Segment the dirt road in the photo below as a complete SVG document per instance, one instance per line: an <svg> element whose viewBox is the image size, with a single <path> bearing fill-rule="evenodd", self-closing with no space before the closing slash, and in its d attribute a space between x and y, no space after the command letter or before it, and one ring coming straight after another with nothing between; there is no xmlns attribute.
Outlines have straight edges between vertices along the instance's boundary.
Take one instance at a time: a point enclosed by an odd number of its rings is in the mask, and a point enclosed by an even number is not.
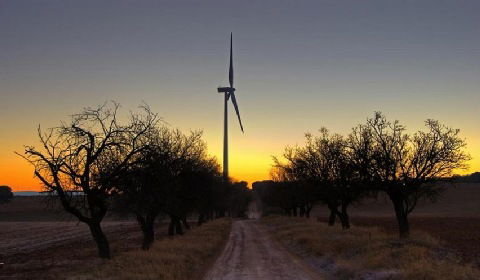
<svg viewBox="0 0 480 280"><path fill-rule="evenodd" d="M217 280L221 279L228 280L239 280L246 279L250 280L263 279L274 279L278 280L291 279L307 280L314 279L323 279L313 271L300 259L288 252L271 238L265 228L256 220L238 220L233 223L228 242L224 250L206 276L205 280Z"/></svg>

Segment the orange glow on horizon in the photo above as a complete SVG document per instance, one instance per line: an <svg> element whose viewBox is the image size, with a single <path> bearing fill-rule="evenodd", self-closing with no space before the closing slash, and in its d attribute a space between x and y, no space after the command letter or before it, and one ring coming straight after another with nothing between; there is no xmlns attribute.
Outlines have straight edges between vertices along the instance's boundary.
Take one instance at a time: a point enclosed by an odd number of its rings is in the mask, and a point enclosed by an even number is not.
<svg viewBox="0 0 480 280"><path fill-rule="evenodd" d="M236 130L231 131L229 144L230 152L230 177L237 181L247 181L250 187L253 182L270 179L270 171L272 164L272 156L281 156L285 146L305 143L303 133L299 132L291 133L286 133L268 130L264 128L265 124L259 124L255 126L252 125L246 133L242 134ZM42 191L41 183L33 176L33 167L13 151L22 153L23 144L36 144L35 126L21 131L17 139L5 139L0 149L0 185L8 185L15 191ZM469 174L480 170L480 133L468 126L462 129L461 136L467 140L467 149L473 159L469 163L469 169L455 172L462 175ZM223 151L222 133L218 131L218 127L212 125L206 125L204 139L207 143L209 153L217 158L218 162L222 163ZM188 131L188 127L184 125L181 130ZM332 132L342 130L338 128L332 128ZM8 129L20 131L19 129L12 127ZM215 125L221 124L216 122Z"/></svg>
<svg viewBox="0 0 480 280"><path fill-rule="evenodd" d="M272 150L268 150L258 151L260 150L247 149L247 151L231 151L230 176L236 181L247 181L250 187L253 182L261 180L267 180L271 178L269 174L272 163L271 155L281 155L282 149ZM3 158L0 164L0 185L8 185L15 191L41 191L42 187L39 181L33 175L33 167L20 157L12 152L7 156ZM480 154L480 146L478 142L469 141L469 152L473 158L469 163L469 169L457 172L462 175L469 174L480 170L480 158L475 156ZM215 154L215 155L221 163L222 155Z"/></svg>

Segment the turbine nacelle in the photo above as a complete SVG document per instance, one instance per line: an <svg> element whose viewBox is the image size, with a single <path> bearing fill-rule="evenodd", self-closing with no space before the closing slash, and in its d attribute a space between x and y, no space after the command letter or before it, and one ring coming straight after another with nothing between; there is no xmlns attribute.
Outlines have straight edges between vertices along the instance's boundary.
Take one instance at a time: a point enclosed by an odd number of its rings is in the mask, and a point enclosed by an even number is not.
<svg viewBox="0 0 480 280"><path fill-rule="evenodd" d="M230 93L235 91L235 88L229 87L218 87L217 90L218 93Z"/></svg>

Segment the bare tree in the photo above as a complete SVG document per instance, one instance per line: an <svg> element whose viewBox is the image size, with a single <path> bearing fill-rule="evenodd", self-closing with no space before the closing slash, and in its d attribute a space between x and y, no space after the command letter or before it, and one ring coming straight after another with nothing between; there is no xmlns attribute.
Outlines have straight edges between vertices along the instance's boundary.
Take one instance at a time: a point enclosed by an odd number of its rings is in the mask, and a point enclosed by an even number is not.
<svg viewBox="0 0 480 280"><path fill-rule="evenodd" d="M409 233L408 215L413 211L420 199L435 200L441 193L443 189L438 182L449 179L455 170L466 168L466 162L471 158L465 151L466 142L459 137L459 130L447 127L434 120L426 120L427 131L419 131L412 135L407 134L405 127L397 121L389 122L381 112L376 112L373 118L368 118L366 124L357 125L347 137L336 134L329 134L328 129L322 128L319 136L306 135L306 146L287 147L284 152L282 161L274 157L274 179L283 182L292 182L296 187L303 181L315 187L316 191L314 197L327 205L330 210L329 224L333 225L337 216L341 220L343 228L349 228L348 206L366 196L375 195L381 192L386 193L393 204L401 237L408 237ZM263 190L263 197L269 195L283 198L271 200L297 208L299 188L287 193L288 188L279 188L275 192Z"/></svg>
<svg viewBox="0 0 480 280"><path fill-rule="evenodd" d="M275 169L280 171L275 172L282 175L281 180L293 181L295 189L294 193L301 205L306 205L305 209L300 208L301 213L307 210L307 216L315 201L320 201L328 206L330 212L329 225L334 225L337 216L339 218L344 229L348 229L350 226L348 212L349 205L359 199L363 193L358 184L355 168L350 158L350 154L347 148L347 142L345 138L338 134L330 134L326 128L321 128L319 137L311 134L306 134L306 142L305 146L292 148L286 147L283 157L285 159L283 163L275 157Z"/></svg>
<svg viewBox="0 0 480 280"><path fill-rule="evenodd" d="M372 180L379 190L386 192L393 204L398 222L400 237L404 238L409 236L409 229L408 216L415 208L420 198L435 200L443 189L436 183L452 175L454 170L466 168L466 162L471 158L465 151L466 142L459 137L459 130L447 127L434 120L426 120L427 131L420 131L411 136L404 133L405 129L398 121L389 122L382 113L377 112L374 117L367 120L367 126L371 133L373 142L371 154L373 163Z"/></svg>
<svg viewBox="0 0 480 280"><path fill-rule="evenodd" d="M103 258L110 258L109 243L101 227L101 222L108 210L108 199L115 186L116 180L128 167L139 153L146 149L145 138L156 125L159 119L146 106L141 107L143 112L139 114L131 114L130 119L126 124L120 123L117 118L119 105L115 103L107 103L97 108L86 108L81 113L73 115L71 120L68 124L64 123L59 127L53 128L45 132L38 128L38 135L41 145L39 149L33 146L26 146L23 157L31 163L35 169L34 175L43 183L46 190L59 199L65 211L75 216L79 221L87 224L97 245L99 256Z"/></svg>
<svg viewBox="0 0 480 280"><path fill-rule="evenodd" d="M266 184L267 188L266 194L272 196L264 202L269 205L282 208L288 216L309 216L310 211L315 203L318 199L316 195L309 186L307 178L312 179L306 173L307 169L302 168L306 166L304 159L302 158L303 150L301 147L289 147L287 146L284 151L282 160L273 156L274 164L270 172L270 174L274 182Z"/></svg>
<svg viewBox="0 0 480 280"><path fill-rule="evenodd" d="M196 208L204 183L210 180L202 175L210 176L208 171L210 166L217 166L215 161L208 157L206 144L202 139L202 131L194 131L187 135L183 134L177 130L174 137L175 141L172 162L169 166L171 175L171 185L166 190L165 203L164 212L170 216L169 235L179 234L183 234L183 229L182 224L187 229L191 228L187 220L187 215L192 212Z"/></svg>
<svg viewBox="0 0 480 280"><path fill-rule="evenodd" d="M165 126L156 129L149 135L148 148L138 154L136 162L124 174L117 185L117 192L116 201L120 201L121 206L127 208L134 213L143 233L142 249L148 250L154 241L154 222L161 212L170 216L169 235L183 234L183 226L188 229L187 215L195 211L200 213L200 224L204 221L205 209L211 206L213 193L212 187L215 183L215 178L221 178L217 161L207 155L206 143L202 139L202 131L196 131L186 134L177 129L172 129Z"/></svg>

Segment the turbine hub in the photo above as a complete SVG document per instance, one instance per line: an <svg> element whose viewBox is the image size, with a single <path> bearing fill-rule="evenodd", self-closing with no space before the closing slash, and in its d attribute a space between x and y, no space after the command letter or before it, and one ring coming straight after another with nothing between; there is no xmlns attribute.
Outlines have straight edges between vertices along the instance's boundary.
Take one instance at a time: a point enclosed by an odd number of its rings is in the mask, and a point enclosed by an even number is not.
<svg viewBox="0 0 480 280"><path fill-rule="evenodd" d="M221 87L217 88L218 93L222 93L233 92L235 91L235 88L229 87Z"/></svg>

